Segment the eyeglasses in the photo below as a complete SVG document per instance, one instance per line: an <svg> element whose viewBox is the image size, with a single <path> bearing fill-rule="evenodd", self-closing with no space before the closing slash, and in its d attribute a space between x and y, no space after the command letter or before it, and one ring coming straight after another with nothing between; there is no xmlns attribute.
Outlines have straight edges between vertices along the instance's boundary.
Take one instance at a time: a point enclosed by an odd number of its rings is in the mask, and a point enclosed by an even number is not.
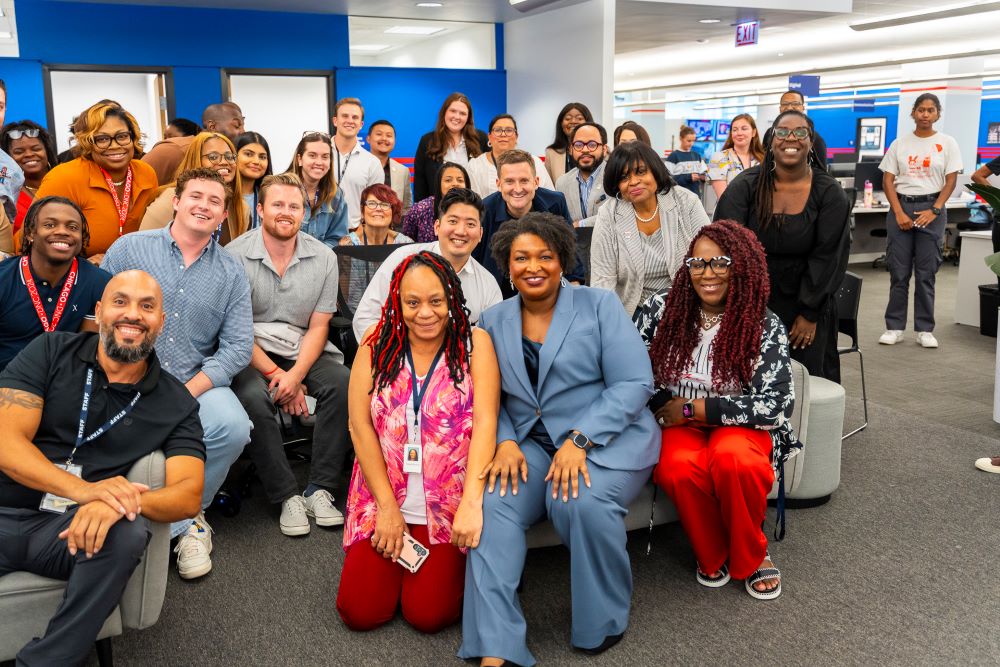
<svg viewBox="0 0 1000 667"><path fill-rule="evenodd" d="M10 129L5 134L13 140L19 139L23 137L32 138L38 138L40 130L33 128L26 129Z"/></svg>
<svg viewBox="0 0 1000 667"><path fill-rule="evenodd" d="M790 135L794 136L797 139L805 139L809 137L809 129L804 127L800 127L793 130L786 128L774 128L774 136L781 139L785 139Z"/></svg>
<svg viewBox="0 0 1000 667"><path fill-rule="evenodd" d="M804 102L779 102L779 108L784 109L790 108L795 109L804 109Z"/></svg>
<svg viewBox="0 0 1000 667"><path fill-rule="evenodd" d="M590 151L594 151L602 145L598 142L592 140L588 142L578 141L573 142L572 146L575 150L580 151L584 150L585 148Z"/></svg>
<svg viewBox="0 0 1000 667"><path fill-rule="evenodd" d="M305 131L302 135L303 140L308 137L317 136L327 141L331 141L331 137L328 133L319 131Z"/></svg>
<svg viewBox="0 0 1000 667"><path fill-rule="evenodd" d="M112 136L103 134L99 135L95 135L92 139L94 145L98 148L105 149L111 146L112 140L120 146L127 146L132 143L133 139L131 133L123 131Z"/></svg>
<svg viewBox="0 0 1000 667"><path fill-rule="evenodd" d="M366 208L373 211L380 209L384 211L389 211L392 207L391 203L374 200L368 200L364 202Z"/></svg>
<svg viewBox="0 0 1000 667"><path fill-rule="evenodd" d="M236 155L230 152L221 153L217 152L211 152L202 155L202 159L206 159L213 164L217 164L222 161L230 163L236 163Z"/></svg>
<svg viewBox="0 0 1000 667"><path fill-rule="evenodd" d="M515 128L499 127L495 127L490 131L497 136L512 136L517 134L517 130Z"/></svg>
<svg viewBox="0 0 1000 667"><path fill-rule="evenodd" d="M704 274L706 267L710 266L716 275L721 276L728 274L733 260L727 256L717 256L706 261L705 259L696 257L685 258L684 262L691 274L696 276Z"/></svg>

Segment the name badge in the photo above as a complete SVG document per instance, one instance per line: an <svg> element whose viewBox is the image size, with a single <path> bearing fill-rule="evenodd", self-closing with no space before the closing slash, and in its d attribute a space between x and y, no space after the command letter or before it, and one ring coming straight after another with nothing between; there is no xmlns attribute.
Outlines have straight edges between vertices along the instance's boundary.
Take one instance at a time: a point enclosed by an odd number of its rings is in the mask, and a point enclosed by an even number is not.
<svg viewBox="0 0 1000 667"><path fill-rule="evenodd" d="M51 493L46 493L41 502L39 508L41 510L59 514L63 514L70 508L77 504L75 501L65 498L57 496ZM73 464L56 464L56 467L61 469L77 477L82 479L82 466Z"/></svg>
<svg viewBox="0 0 1000 667"><path fill-rule="evenodd" d="M408 473L416 473L418 474L422 472L422 452L419 444L410 442L404 446L403 472Z"/></svg>

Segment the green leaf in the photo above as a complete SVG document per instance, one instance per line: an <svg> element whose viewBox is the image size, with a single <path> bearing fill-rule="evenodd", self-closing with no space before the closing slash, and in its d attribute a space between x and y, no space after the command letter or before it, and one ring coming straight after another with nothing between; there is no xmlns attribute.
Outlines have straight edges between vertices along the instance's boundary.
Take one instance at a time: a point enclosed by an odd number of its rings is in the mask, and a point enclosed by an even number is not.
<svg viewBox="0 0 1000 667"><path fill-rule="evenodd" d="M993 208L994 212L1000 215L1000 189L992 186L969 183L965 187L980 196Z"/></svg>

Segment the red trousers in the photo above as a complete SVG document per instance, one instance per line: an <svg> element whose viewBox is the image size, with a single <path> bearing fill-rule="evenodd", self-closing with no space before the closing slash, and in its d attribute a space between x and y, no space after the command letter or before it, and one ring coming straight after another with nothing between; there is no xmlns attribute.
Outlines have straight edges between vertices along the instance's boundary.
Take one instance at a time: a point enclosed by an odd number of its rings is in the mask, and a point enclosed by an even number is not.
<svg viewBox="0 0 1000 667"><path fill-rule="evenodd" d="M758 568L766 553L767 539L762 529L767 503L766 498L773 485L774 475L771 463L772 442L768 433L754 428L733 426L699 428L688 426L674 426L663 430L660 459L652 478L670 496L678 511L682 525L691 543L701 570L706 573L714 573L728 561L731 577L744 580Z"/></svg>
<svg viewBox="0 0 1000 667"><path fill-rule="evenodd" d="M461 614L464 588L465 556L458 548L450 544L431 545L425 525L408 525L408 531L414 538L429 549L430 553L417 573L411 573L398 564L384 557L375 550L370 539L359 540L348 548L342 572L336 606L343 621L351 630L366 631L377 628L393 618L397 608L401 606L404 618L417 630L427 633L435 633L457 622Z"/></svg>

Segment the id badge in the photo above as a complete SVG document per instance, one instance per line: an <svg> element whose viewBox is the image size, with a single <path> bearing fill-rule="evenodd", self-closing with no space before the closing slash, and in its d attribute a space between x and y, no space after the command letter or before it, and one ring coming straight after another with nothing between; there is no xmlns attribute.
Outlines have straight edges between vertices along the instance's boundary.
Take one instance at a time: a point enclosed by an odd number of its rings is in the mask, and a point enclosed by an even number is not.
<svg viewBox="0 0 1000 667"><path fill-rule="evenodd" d="M410 442L404 446L403 467L403 472L408 473L416 473L418 474L422 472L422 451L419 444Z"/></svg>
<svg viewBox="0 0 1000 667"><path fill-rule="evenodd" d="M43 498L39 506L40 510L59 514L63 514L70 508L77 504L75 501L65 498L57 496L51 493L46 493ZM57 468L64 470L77 477L82 479L82 466L71 464L55 464Z"/></svg>

